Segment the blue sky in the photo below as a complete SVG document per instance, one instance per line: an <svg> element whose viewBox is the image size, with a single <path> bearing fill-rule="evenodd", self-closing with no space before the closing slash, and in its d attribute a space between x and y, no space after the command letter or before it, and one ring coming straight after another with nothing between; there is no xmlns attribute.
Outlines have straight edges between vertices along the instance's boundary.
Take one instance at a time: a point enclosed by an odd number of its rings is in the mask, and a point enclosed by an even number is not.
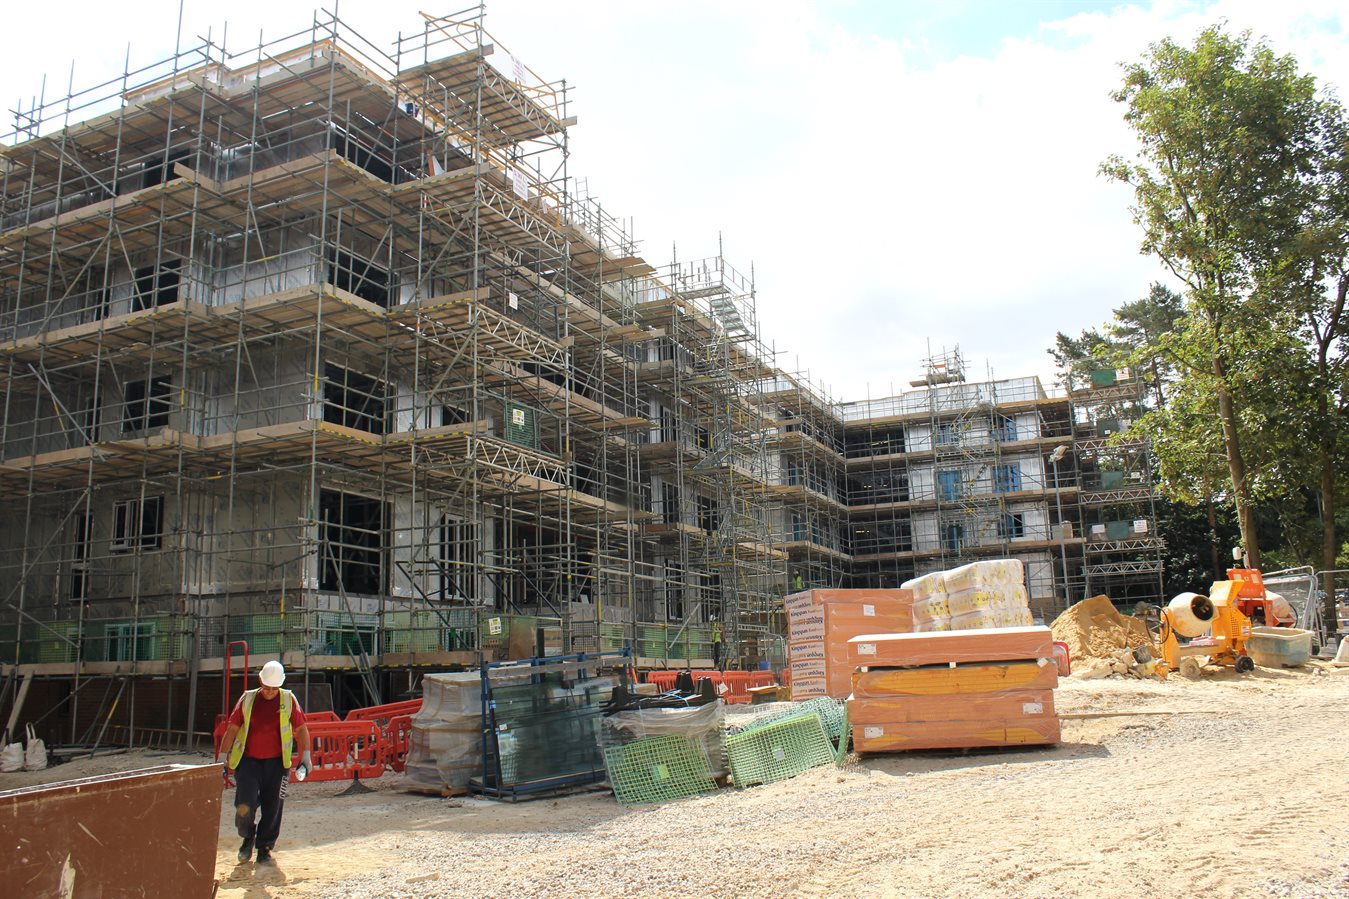
<svg viewBox="0 0 1349 899"><path fill-rule="evenodd" d="M806 0L682 0L678 2L493 0L486 25L502 45L548 79L565 78L575 87L570 167L613 214L633 220L644 254L653 264L712 255L721 241L733 266L756 274L761 331L785 368L807 372L837 400L887 395L919 374L926 349L960 346L974 375L1054 377L1047 351L1057 330L1075 333L1108 320L1113 308L1146 294L1150 281L1166 277L1154 260L1139 255L1128 190L1099 178L1096 167L1108 154L1130 152L1134 143L1108 93L1119 83L1119 63L1138 59L1149 43L1168 36L1184 42L1215 21L1251 31L1343 93L1349 49L1349 5L1321 0L1163 0L1127 3L1023 2L810 2ZM37 94L44 71L64 90L73 56L77 86L119 74L129 41L133 64L157 58L174 46L177 3L143 3L134 17L111 5L78 0L61 5L28 4L7 12L6 54L0 55L0 99ZM229 45L236 49L300 29L310 21L305 7L236 0L229 5ZM385 0L379 4L342 3L342 18L377 44L421 27L422 0ZM184 33L223 35L221 6L187 0Z"/></svg>

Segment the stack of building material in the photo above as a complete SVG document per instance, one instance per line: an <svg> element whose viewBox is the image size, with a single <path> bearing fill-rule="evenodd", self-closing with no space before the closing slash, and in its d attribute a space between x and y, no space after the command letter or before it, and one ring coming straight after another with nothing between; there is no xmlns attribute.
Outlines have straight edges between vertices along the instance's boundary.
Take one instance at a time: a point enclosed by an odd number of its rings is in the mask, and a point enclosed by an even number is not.
<svg viewBox="0 0 1349 899"><path fill-rule="evenodd" d="M1024 564L1015 558L975 562L945 571L931 573L906 582L904 587L914 592L913 619L915 632L922 632L1026 626L1032 623L1024 577Z"/></svg>
<svg viewBox="0 0 1349 899"><path fill-rule="evenodd" d="M784 602L787 620L792 699L797 700L821 696L845 699L851 691L852 666L848 653L848 639L859 634L876 633L905 633L912 630L912 592L906 589L814 589L787 596Z"/></svg>
<svg viewBox="0 0 1349 899"><path fill-rule="evenodd" d="M412 719L404 770L408 787L454 792L466 792L470 778L482 772L482 679L479 671L428 673L422 679L423 701L420 709ZM528 683L528 675L514 675L509 678L512 683Z"/></svg>
<svg viewBox="0 0 1349 899"><path fill-rule="evenodd" d="M850 640L850 653L857 669L847 714L857 752L878 752L914 749L949 749L1057 743L1061 734L1053 700L1058 674L1053 659L1053 636L1047 627L1015 627L928 633L861 635Z"/></svg>

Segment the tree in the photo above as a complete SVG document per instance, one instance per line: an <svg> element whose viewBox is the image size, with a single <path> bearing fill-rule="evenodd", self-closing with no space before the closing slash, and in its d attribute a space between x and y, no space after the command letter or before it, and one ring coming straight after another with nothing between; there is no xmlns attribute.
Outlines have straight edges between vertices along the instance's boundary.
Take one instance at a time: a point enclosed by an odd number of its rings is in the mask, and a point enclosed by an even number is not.
<svg viewBox="0 0 1349 899"><path fill-rule="evenodd" d="M1155 281L1150 287L1148 297L1126 303L1114 310L1115 321L1107 328L1115 343L1123 352L1123 363L1133 367L1143 367L1148 373L1148 377L1154 396L1155 407L1165 407L1165 385L1175 378L1175 365L1158 351L1160 339L1172 332L1182 319L1184 310L1181 296L1162 284Z"/></svg>
<svg viewBox="0 0 1349 899"><path fill-rule="evenodd" d="M1349 347L1345 346L1349 315L1345 305L1349 295L1349 132L1341 106L1328 104L1321 123L1315 173L1309 180L1311 199L1301 218L1299 233L1275 266L1266 286L1273 302L1283 305L1296 316L1299 334L1309 351L1304 376L1312 395L1306 430L1313 436L1314 459L1309 469L1317 474L1309 493L1315 497L1320 525L1319 562L1322 571L1340 567L1337 518L1343 486L1336 477L1349 458ZM1335 621L1332 576L1325 575L1326 621Z"/></svg>
<svg viewBox="0 0 1349 899"><path fill-rule="evenodd" d="M1260 566L1260 551L1253 510L1256 489L1249 436L1265 411L1256 407L1255 386L1269 387L1270 353L1288 349L1270 346L1273 337L1287 332L1287 313L1260 290L1298 242L1308 209L1315 205L1315 180L1322 169L1329 121L1338 106L1317 98L1314 78L1299 74L1294 58L1277 56L1265 45L1212 26L1201 33L1191 49L1168 40L1152 45L1141 63L1125 66L1123 86L1111 96L1126 106L1125 119L1140 141L1137 160L1113 156L1102 165L1102 173L1135 188L1134 217L1145 233L1141 251L1155 254L1184 285L1184 324L1158 343L1158 349L1177 365L1190 388L1187 415L1154 422L1189 427L1223 446L1227 482L1250 564ZM1176 441L1194 451L1194 439Z"/></svg>

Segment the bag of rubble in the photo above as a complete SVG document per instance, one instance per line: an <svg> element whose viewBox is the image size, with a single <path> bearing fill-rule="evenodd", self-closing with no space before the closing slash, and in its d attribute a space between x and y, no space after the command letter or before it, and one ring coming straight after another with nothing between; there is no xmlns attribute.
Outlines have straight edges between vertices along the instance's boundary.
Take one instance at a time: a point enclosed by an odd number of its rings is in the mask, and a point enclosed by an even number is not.
<svg viewBox="0 0 1349 899"><path fill-rule="evenodd" d="M10 773L23 770L25 758L24 747L22 741L6 744L0 752L0 772Z"/></svg>
<svg viewBox="0 0 1349 899"><path fill-rule="evenodd" d="M47 749L43 740L37 736L33 727L30 723L27 727L28 743L24 758L24 769L30 771L37 771L44 770L48 765Z"/></svg>

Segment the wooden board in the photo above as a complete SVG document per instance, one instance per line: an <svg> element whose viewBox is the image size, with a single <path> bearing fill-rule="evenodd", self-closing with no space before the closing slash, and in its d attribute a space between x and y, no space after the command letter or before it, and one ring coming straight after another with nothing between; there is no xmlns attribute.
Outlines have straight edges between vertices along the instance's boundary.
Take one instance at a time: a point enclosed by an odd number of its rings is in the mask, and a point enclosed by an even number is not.
<svg viewBox="0 0 1349 899"><path fill-rule="evenodd" d="M1058 675L1056 665L1040 665L1037 660L1012 662L932 666L916 668L876 669L853 673L853 695L863 699L902 695L952 695L985 693L1009 690L1052 690L1057 686Z"/></svg>
<svg viewBox="0 0 1349 899"><path fill-rule="evenodd" d="M882 725L896 723L931 723L1016 720L1027 718L1055 717L1053 690L1013 690L997 693L933 696L913 696L848 700L849 721L855 725Z"/></svg>
<svg viewBox="0 0 1349 899"><path fill-rule="evenodd" d="M931 749L979 748L1057 743L1060 739L1060 729L1057 717L1041 717L1004 720L927 723L900 723L877 725L857 725L852 727L854 747L859 753Z"/></svg>
<svg viewBox="0 0 1349 899"><path fill-rule="evenodd" d="M957 663L1052 659L1052 632L1046 626L918 633L858 635L850 640L849 652L850 660L855 667L908 667Z"/></svg>

